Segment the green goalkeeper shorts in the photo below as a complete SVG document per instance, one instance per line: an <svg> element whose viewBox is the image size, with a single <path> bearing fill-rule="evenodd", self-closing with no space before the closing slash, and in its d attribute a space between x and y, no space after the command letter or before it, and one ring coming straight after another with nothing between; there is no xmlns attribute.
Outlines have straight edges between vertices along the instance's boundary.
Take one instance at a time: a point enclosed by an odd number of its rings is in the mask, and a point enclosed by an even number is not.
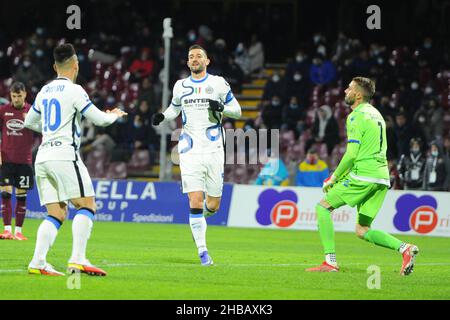
<svg viewBox="0 0 450 320"><path fill-rule="evenodd" d="M380 209L384 201L388 188L386 185L361 181L353 178L348 175L331 187L325 196L325 200L334 208L338 208L344 205L348 205L351 207L357 206L358 218L357 220L358 224L365 226L370 226Z"/></svg>

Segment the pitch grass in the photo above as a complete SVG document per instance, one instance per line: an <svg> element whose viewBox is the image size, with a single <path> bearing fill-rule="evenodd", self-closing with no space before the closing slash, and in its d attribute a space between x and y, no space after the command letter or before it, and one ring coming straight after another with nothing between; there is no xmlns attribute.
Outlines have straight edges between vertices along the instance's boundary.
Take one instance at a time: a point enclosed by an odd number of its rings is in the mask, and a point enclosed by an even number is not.
<svg viewBox="0 0 450 320"><path fill-rule="evenodd" d="M201 267L188 225L141 224L96 222L88 247L88 257L92 263L104 268L109 274L105 277L93 277L81 275L79 290L68 290L66 277L48 277L26 274L26 267L33 254L37 228L40 221L27 219L24 230L31 240L25 242L13 241L0 241L0 299L151 299L178 300L259 299L263 300L310 299L450 299L450 239L427 237L400 237L405 240L417 244L421 249L413 275L406 277L399 277L401 257L397 252L375 246L358 239L352 233L336 233L338 259L341 265L341 273L306 273L303 269L319 264L322 260L320 240L317 232L217 227L208 226L208 247L216 265L212 267ZM55 243L48 256L48 260L59 270L64 271L71 251L71 222L66 222L61 229ZM381 271L381 289L367 289L368 276L367 268L371 265L378 265Z"/></svg>

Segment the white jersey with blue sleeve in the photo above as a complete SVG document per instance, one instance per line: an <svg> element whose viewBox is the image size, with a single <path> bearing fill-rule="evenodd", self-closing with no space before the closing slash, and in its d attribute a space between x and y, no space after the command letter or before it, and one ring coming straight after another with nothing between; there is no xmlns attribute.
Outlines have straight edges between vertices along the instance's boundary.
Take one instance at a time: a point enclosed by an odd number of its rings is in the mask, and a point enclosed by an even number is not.
<svg viewBox="0 0 450 320"><path fill-rule="evenodd" d="M43 87L38 94L32 107L25 118L25 126L36 131L42 132L42 142L39 147L35 162L39 163L51 160L64 160L77 161L81 159L79 151L81 132L81 123L82 117L86 117L95 124L101 126L106 126L111 124L117 119L117 115L100 111L90 100L84 89L67 78L57 78Z"/></svg>
<svg viewBox="0 0 450 320"><path fill-rule="evenodd" d="M175 119L181 112L183 126L178 145L178 150L180 154L188 153L190 154L207 153L223 151L223 144L220 130L220 126L222 119L221 113L209 111L209 99L220 101L225 106L223 115L233 118L239 118L241 115L241 108L238 102L235 98L229 85L223 77L212 75L207 73L204 78L197 80L190 77L183 79L177 81L173 89L173 97L170 106L164 113L165 119L170 120Z"/></svg>

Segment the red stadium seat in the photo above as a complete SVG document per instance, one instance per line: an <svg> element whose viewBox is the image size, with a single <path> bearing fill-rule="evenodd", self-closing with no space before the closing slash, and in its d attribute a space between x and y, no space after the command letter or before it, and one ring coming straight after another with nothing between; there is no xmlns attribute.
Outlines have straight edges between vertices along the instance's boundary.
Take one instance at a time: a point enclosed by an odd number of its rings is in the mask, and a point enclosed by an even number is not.
<svg viewBox="0 0 450 320"><path fill-rule="evenodd" d="M130 170L148 170L150 167L150 155L149 150L134 150L134 151L129 162L128 161L127 168Z"/></svg>
<svg viewBox="0 0 450 320"><path fill-rule="evenodd" d="M127 166L125 162L111 162L107 170L106 174L106 178L109 179L125 179L127 176Z"/></svg>

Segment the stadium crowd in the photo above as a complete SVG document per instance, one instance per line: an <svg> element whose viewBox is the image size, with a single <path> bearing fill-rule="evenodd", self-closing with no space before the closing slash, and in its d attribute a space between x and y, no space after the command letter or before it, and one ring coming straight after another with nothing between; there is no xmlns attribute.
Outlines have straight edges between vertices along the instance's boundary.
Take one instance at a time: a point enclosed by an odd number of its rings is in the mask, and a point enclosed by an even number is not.
<svg viewBox="0 0 450 320"><path fill-rule="evenodd" d="M345 150L345 119L350 110L343 102L344 91L353 76L367 76L376 80L377 88L373 103L385 118L387 126L388 156L393 188L402 189L450 190L450 54L427 36L418 46L390 47L382 43L364 43L340 33L333 39L327 39L322 33L315 33L310 41L300 44L295 56L288 60L285 69L276 69L267 80L259 107L259 115L254 119L247 119L243 129L280 129L281 158L288 171L288 185L319 185L323 171L333 170ZM118 36L95 32L88 38L75 39L80 66L79 82L87 90L95 106L109 108L117 106L129 113L129 117L106 129L96 128L86 120L84 124L82 153L94 177L122 177L120 167L108 168L94 158L107 157L110 162L127 163L129 177L134 167L136 177L145 175L144 171L156 163L160 139L157 130L150 123L151 116L161 107L164 48L159 35L143 23L134 37L125 41ZM231 48L223 38L216 38L212 29L204 24L173 39L171 57L171 85L179 78L188 76L186 65L186 49L193 44L200 44L207 49L212 62L207 72L224 76L238 95L243 84L254 78L264 78L264 46L254 34ZM0 46L0 104L9 100L9 86L14 80L26 83L30 103L42 85L55 76L52 67L52 49L61 39L53 38L45 28L38 28L29 36ZM276 184L286 180L284 169L282 179L267 179L264 174L274 171L249 166L247 170L242 166L226 167L226 179L240 183ZM227 121L224 126L231 129L235 126L234 121Z"/></svg>

